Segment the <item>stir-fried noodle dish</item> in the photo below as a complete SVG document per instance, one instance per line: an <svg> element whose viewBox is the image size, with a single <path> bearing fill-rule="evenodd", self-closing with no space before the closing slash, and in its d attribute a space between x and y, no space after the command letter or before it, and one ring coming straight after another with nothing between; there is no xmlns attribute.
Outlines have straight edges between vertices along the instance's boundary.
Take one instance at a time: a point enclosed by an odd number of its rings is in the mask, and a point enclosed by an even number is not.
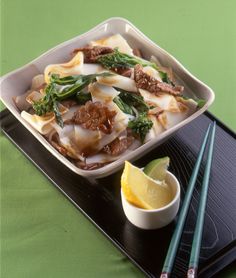
<svg viewBox="0 0 236 278"><path fill-rule="evenodd" d="M35 129L46 138L55 149L81 169L90 170L99 168L136 149L150 140L157 137L163 132L180 122L196 111L205 102L201 100L194 100L184 95L184 87L176 83L175 76L171 68L167 68L160 64L153 55L150 60L145 60L142 56L142 49L132 49L127 42L119 33L110 37L91 42L87 45L81 48L74 49L70 61L60 64L51 64L46 67L43 74L36 75L32 81L31 88L24 94L14 98L14 102L21 112L21 116Z"/></svg>

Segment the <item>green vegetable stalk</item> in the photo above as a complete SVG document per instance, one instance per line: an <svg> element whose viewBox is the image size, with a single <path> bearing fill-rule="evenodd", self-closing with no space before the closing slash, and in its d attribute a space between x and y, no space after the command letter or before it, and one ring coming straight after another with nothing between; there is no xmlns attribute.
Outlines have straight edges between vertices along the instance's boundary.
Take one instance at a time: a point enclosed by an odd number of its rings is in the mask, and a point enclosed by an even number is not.
<svg viewBox="0 0 236 278"><path fill-rule="evenodd" d="M143 66L143 67L147 66L151 66L152 67L159 72L162 81L173 85L168 76L166 72L161 71L155 63L146 60L138 57L137 56L133 56L123 53L122 53L118 50L119 49L115 47L114 52L107 54L99 56L97 60L98 63L102 64L102 66L108 69L121 68L133 68L135 65L139 64Z"/></svg>
<svg viewBox="0 0 236 278"><path fill-rule="evenodd" d="M129 121L128 126L132 131L133 133L138 135L139 136L141 141L143 142L146 136L146 135L151 128L153 124L151 120L147 118L147 113L150 108L145 102L142 96L132 93L116 88L116 89L120 91L120 94L113 100L116 104L124 113L132 115L137 117L134 119Z"/></svg>
<svg viewBox="0 0 236 278"><path fill-rule="evenodd" d="M147 118L147 114L145 113L141 113L136 119L129 121L128 126L130 129L131 127L132 132L138 135L139 135L141 141L143 144L144 138L145 140L146 135L149 131L152 128L153 124L151 120Z"/></svg>
<svg viewBox="0 0 236 278"><path fill-rule="evenodd" d="M129 55L124 53L122 53L117 49L119 48L115 48L114 51L114 52L108 54L102 55L98 57L97 62L102 64L105 68L109 69L116 68L132 68L137 64L139 64L145 67L146 66L150 66L157 70L158 70L158 68L156 64L141 58L134 56Z"/></svg>
<svg viewBox="0 0 236 278"><path fill-rule="evenodd" d="M46 88L45 91L46 95L40 100L36 102L33 103L33 109L34 109L36 114L40 116L44 115L47 113L52 112L55 114L56 120L59 125L59 126L63 127L63 122L59 109L59 103L58 103L56 95L57 95L56 85L54 83L50 83Z"/></svg>
<svg viewBox="0 0 236 278"><path fill-rule="evenodd" d="M193 100L197 103L197 107L200 108L201 108L206 104L206 100L197 98L192 98L185 96L181 95L181 97L185 100Z"/></svg>

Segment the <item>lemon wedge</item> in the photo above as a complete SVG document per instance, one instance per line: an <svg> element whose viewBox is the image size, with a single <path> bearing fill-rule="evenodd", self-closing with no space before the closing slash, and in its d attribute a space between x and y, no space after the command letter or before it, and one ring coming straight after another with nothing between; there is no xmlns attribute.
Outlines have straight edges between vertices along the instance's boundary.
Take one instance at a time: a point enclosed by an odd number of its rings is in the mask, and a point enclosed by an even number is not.
<svg viewBox="0 0 236 278"><path fill-rule="evenodd" d="M126 160L124 170L121 177L121 182L122 190L127 201L136 206L145 209L157 209L165 206L170 203L173 198L173 194L171 188L163 181L158 181L153 179L148 176L140 169L132 165L132 164Z"/></svg>

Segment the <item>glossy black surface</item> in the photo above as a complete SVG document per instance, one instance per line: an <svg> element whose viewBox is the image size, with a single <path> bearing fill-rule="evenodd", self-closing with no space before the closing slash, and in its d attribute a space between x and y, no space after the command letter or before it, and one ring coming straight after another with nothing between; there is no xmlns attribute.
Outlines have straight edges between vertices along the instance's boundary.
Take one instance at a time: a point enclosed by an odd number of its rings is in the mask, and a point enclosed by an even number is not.
<svg viewBox="0 0 236 278"><path fill-rule="evenodd" d="M159 230L145 231L134 227L126 218L122 209L120 197L120 172L99 180L94 184L70 171L47 151L14 117L9 111L5 110L1 113L1 122L2 130L9 138L51 181L64 194L73 202L75 206L87 216L103 233L149 277L158 277L161 271L162 266L175 223ZM208 202L206 211L202 245L200 258L199 277L211 277L216 273L236 259L236 147L235 134L217 120L216 138L209 190ZM167 155L171 158L170 170L174 173L181 183L183 197L191 173L207 126L215 118L207 112L182 129L166 142L134 163L141 168L150 160ZM205 160L204 160L193 196L191 205L172 277L185 277L187 268L196 216L196 209L198 202ZM58 174L63 172L63 176Z"/></svg>

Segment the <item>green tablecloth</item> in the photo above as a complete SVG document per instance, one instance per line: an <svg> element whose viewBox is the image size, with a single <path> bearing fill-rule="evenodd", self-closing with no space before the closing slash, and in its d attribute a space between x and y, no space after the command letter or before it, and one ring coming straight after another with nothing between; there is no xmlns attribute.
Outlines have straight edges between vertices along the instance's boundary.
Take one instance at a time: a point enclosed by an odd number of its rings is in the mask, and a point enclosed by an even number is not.
<svg viewBox="0 0 236 278"><path fill-rule="evenodd" d="M176 57L194 74L212 88L216 94L216 99L210 110L232 128L236 130L236 115L235 111L236 97L236 83L235 79L236 65L236 25L235 16L236 4L235 0L219 1L136 1L104 1L60 0L56 1L44 0L1 0L1 75L23 65L57 44L80 34L106 19L113 16L120 16L129 19L149 37ZM126 258L54 187L50 183L2 134L1 136L1 276L5 278L70 277L143 277L142 273ZM222 277L236 277L236 271L231 267L224 272Z"/></svg>

